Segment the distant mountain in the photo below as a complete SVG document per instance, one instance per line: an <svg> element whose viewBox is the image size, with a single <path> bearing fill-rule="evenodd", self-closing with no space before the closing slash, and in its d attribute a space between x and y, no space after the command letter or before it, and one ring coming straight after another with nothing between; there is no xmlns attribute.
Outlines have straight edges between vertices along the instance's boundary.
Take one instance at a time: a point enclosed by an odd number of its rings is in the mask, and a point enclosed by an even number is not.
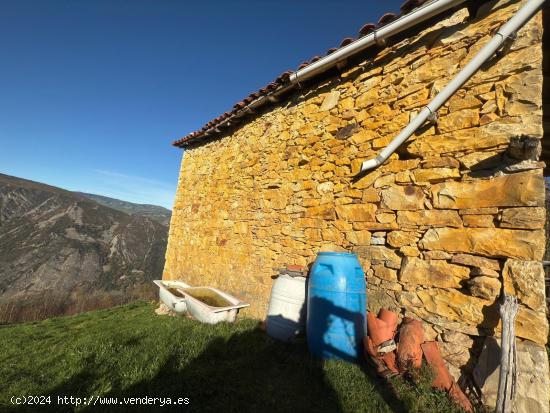
<svg viewBox="0 0 550 413"><path fill-rule="evenodd" d="M44 184L0 174L0 323L42 318L114 305L138 298L152 298L155 293L151 280L161 278L168 233L166 226L147 216L122 212L102 205L82 195Z"/></svg>
<svg viewBox="0 0 550 413"><path fill-rule="evenodd" d="M102 205L130 214L134 215L134 214L148 217L157 221L164 225L169 226L171 215L171 211L163 207L155 205L133 203L99 195L80 192L76 193L93 200Z"/></svg>

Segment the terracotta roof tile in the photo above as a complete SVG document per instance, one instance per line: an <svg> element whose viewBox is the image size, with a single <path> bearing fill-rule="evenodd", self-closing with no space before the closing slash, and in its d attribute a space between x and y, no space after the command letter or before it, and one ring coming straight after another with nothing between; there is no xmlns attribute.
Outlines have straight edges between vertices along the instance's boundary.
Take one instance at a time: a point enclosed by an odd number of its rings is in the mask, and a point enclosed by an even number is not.
<svg viewBox="0 0 550 413"><path fill-rule="evenodd" d="M346 46L351 43L356 39L349 37L344 39L343 39L339 46L340 48Z"/></svg>
<svg viewBox="0 0 550 413"><path fill-rule="evenodd" d="M425 0L407 0L401 5L400 9L403 15L411 11L415 8L425 3Z"/></svg>
<svg viewBox="0 0 550 413"><path fill-rule="evenodd" d="M359 37L362 37L372 32L376 29L377 25L372 23L368 23L364 25L363 25L359 31Z"/></svg>
<svg viewBox="0 0 550 413"><path fill-rule="evenodd" d="M173 143L174 146L182 147L191 140L199 139L207 131L214 128L227 119L246 108L249 104L261 97L266 96L271 92L287 84L293 71L286 71L278 76L274 81L257 91L252 93L234 105L231 111L229 111L207 123L198 131L193 132ZM387 13L381 16L377 24L371 23L365 23L359 30L357 39L366 35L379 28L395 20L401 16L410 12L428 1L429 0L406 0L400 7L401 12L399 15L392 13ZM347 37L341 41L340 45L336 48L327 49L326 56L349 44L356 40L355 38ZM302 69L310 64L322 58L319 56L315 56L310 60L302 63L297 69Z"/></svg>
<svg viewBox="0 0 550 413"><path fill-rule="evenodd" d="M398 17L399 16L393 13L386 13L379 19L378 24L379 27L383 26L397 19Z"/></svg>

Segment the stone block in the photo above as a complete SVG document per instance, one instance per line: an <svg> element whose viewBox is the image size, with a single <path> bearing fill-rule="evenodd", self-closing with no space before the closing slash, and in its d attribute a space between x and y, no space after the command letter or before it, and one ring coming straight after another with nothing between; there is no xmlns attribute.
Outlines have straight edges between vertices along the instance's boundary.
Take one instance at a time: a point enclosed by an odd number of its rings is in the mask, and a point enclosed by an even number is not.
<svg viewBox="0 0 550 413"><path fill-rule="evenodd" d="M338 103L340 96L340 92L338 91L332 91L326 95L320 108L321 111L328 111L335 107Z"/></svg>
<svg viewBox="0 0 550 413"><path fill-rule="evenodd" d="M487 163L491 163L496 162L500 160L502 155L501 152L493 151L475 151L463 156L457 158L462 166L467 169L475 170L482 169L482 165L486 165Z"/></svg>
<svg viewBox="0 0 550 413"><path fill-rule="evenodd" d="M506 228L531 229L537 229L544 228L546 217L546 212L545 208L539 207L519 207L517 208L508 208L503 210L500 222L500 226Z"/></svg>
<svg viewBox="0 0 550 413"><path fill-rule="evenodd" d="M487 208L473 208L459 209L458 213L462 216L463 215L495 215L499 212L497 207L489 207Z"/></svg>
<svg viewBox="0 0 550 413"><path fill-rule="evenodd" d="M465 334L455 331L446 331L442 333L442 337L444 341L451 344L455 344L462 347L471 348L473 347L474 343L473 339L469 336Z"/></svg>
<svg viewBox="0 0 550 413"><path fill-rule="evenodd" d="M397 211L397 221L399 225L414 226L447 227L462 227L462 222L457 212L453 210L422 210L418 211Z"/></svg>
<svg viewBox="0 0 550 413"><path fill-rule="evenodd" d="M380 197L377 190L374 188L367 188L369 189L364 189L362 192L362 198L361 198L363 203L376 203L380 201Z"/></svg>
<svg viewBox="0 0 550 413"><path fill-rule="evenodd" d="M420 161L419 159L401 160L398 159L389 161L381 166L380 169L385 172L396 173L414 169L419 165Z"/></svg>
<svg viewBox="0 0 550 413"><path fill-rule="evenodd" d="M475 267L471 269L471 276L477 277L478 276L483 276L495 278L499 278L500 276L499 272L495 270L483 267L479 268L480 267Z"/></svg>
<svg viewBox="0 0 550 413"><path fill-rule="evenodd" d="M450 254L444 251L439 251L435 250L433 251L424 251L423 254L424 259L429 260L433 259L434 260L450 260L452 256L452 254Z"/></svg>
<svg viewBox="0 0 550 413"><path fill-rule="evenodd" d="M434 208L455 209L492 207L537 206L544 206L544 178L540 173L529 171L488 179L477 179L472 181L456 182L447 182L433 185L431 191Z"/></svg>
<svg viewBox="0 0 550 413"><path fill-rule="evenodd" d="M378 171L372 171L355 182L353 184L353 188L358 189L365 189L370 187L382 173ZM357 159L352 161L352 174L357 174L360 170L362 162L367 159Z"/></svg>
<svg viewBox="0 0 550 413"><path fill-rule="evenodd" d="M453 131L449 133L424 136L407 144L406 149L411 155L422 156L437 156L441 154L450 154L458 152L466 152L475 151L472 153L481 154L483 150L493 149L496 147L507 144L512 137L529 128L525 127L518 127L516 123L513 130L509 125L498 122L493 122L479 127ZM473 161L476 165L479 161ZM475 156L479 159L479 154ZM458 159L462 162L462 158Z"/></svg>
<svg viewBox="0 0 550 413"><path fill-rule="evenodd" d="M363 195L363 191L356 189L348 189L343 192L343 196L355 199L361 199Z"/></svg>
<svg viewBox="0 0 550 413"><path fill-rule="evenodd" d="M523 338L528 339L536 343L543 345L547 343L549 330L548 321L544 310L533 310L521 304L516 319L516 336Z"/></svg>
<svg viewBox="0 0 550 413"><path fill-rule="evenodd" d="M461 288L461 282L469 277L470 270L462 266L447 263L446 261L434 260L424 260L417 258L413 258L405 257L403 260L399 278L402 283L413 285L432 286L436 286L440 288Z"/></svg>
<svg viewBox="0 0 550 413"><path fill-rule="evenodd" d="M493 215L463 215L462 219L464 226L469 227L485 228L489 228L494 227L494 219Z"/></svg>
<svg viewBox="0 0 550 413"><path fill-rule="evenodd" d="M333 223L334 226L338 229L343 232L347 232L352 230L352 224L346 221L342 220L335 220Z"/></svg>
<svg viewBox="0 0 550 413"><path fill-rule="evenodd" d="M500 265L498 261L493 259L490 259L473 255L465 254L455 254L457 255L452 255L451 262L457 264L473 267L482 267L497 271L501 270L500 269Z"/></svg>
<svg viewBox="0 0 550 413"><path fill-rule="evenodd" d="M390 246L398 248L402 247L402 246L415 244L418 241L419 237L416 233L408 231L393 231L387 234L387 241Z"/></svg>
<svg viewBox="0 0 550 413"><path fill-rule="evenodd" d="M329 227L321 229L321 233L323 241L329 241L334 242L338 244L341 244L343 240L343 235L337 228L333 227Z"/></svg>
<svg viewBox="0 0 550 413"><path fill-rule="evenodd" d="M396 217L395 213L377 213L376 216L376 220L381 223L392 223L396 221Z"/></svg>
<svg viewBox="0 0 550 413"><path fill-rule="evenodd" d="M333 220L336 219L336 215L334 207L329 204L325 204L327 205L315 206L306 209L305 217L310 218L314 218L316 217L329 220Z"/></svg>
<svg viewBox="0 0 550 413"><path fill-rule="evenodd" d="M388 175L382 176L375 181L373 186L376 188L386 187L391 185L395 183L395 174L390 174Z"/></svg>
<svg viewBox="0 0 550 413"><path fill-rule="evenodd" d="M430 158L422 161L422 168L457 168L461 165L455 158L451 157L436 157L434 158Z"/></svg>
<svg viewBox="0 0 550 413"><path fill-rule="evenodd" d="M544 253L544 243L545 235L543 230L514 230L495 228L463 228L459 229L445 228L429 229L419 243L420 249L433 250L442 250L447 252L476 254L491 257L505 257L532 260L541 260Z"/></svg>
<svg viewBox="0 0 550 413"><path fill-rule="evenodd" d="M356 133L349 138L351 142L355 144L356 145L360 145L364 143L372 140L376 138L378 135L374 132L370 130L366 129L361 129Z"/></svg>
<svg viewBox="0 0 550 413"><path fill-rule="evenodd" d="M375 214L377 209L376 205L372 204L350 204L346 205L337 205L335 209L338 219L354 222L370 222L375 221Z"/></svg>
<svg viewBox="0 0 550 413"><path fill-rule="evenodd" d="M352 225L354 230L385 231L389 231L398 229L398 226L396 222L385 223L375 222L353 222Z"/></svg>
<svg viewBox="0 0 550 413"><path fill-rule="evenodd" d="M479 125L479 111L470 109L465 109L454 112L452 112L446 116L437 119L437 127L440 133L450 132L461 129L471 128L475 126Z"/></svg>
<svg viewBox="0 0 550 413"><path fill-rule="evenodd" d="M379 237L373 236L370 241L370 245L385 245L386 243L386 239L383 237Z"/></svg>
<svg viewBox="0 0 550 413"><path fill-rule="evenodd" d="M351 244L358 245L370 245L372 240L371 233L368 231L365 230L361 231L351 231L346 233L346 238Z"/></svg>
<svg viewBox="0 0 550 413"><path fill-rule="evenodd" d="M504 284L504 291L508 294L515 295L521 303L529 307L534 310L544 311L545 299L545 286L544 281L545 273L541 262L535 261L528 261L508 259L505 263L502 273Z"/></svg>
<svg viewBox="0 0 550 413"><path fill-rule="evenodd" d="M386 208L397 211L402 210L417 210L424 209L425 196L421 188L411 185L405 186L395 186L381 191L381 197L382 203Z"/></svg>
<svg viewBox="0 0 550 413"><path fill-rule="evenodd" d="M307 228L304 230L304 234L306 238L309 242L318 242L322 240L321 231L320 229L314 228Z"/></svg>
<svg viewBox="0 0 550 413"><path fill-rule="evenodd" d="M324 182L318 185L317 186L317 192L321 195L327 194L329 193L333 193L334 189L334 183L329 181L328 182Z"/></svg>
<svg viewBox="0 0 550 413"><path fill-rule="evenodd" d="M501 282L497 278L485 276L478 276L468 281L468 288L471 295L489 300L493 300L500 295L501 286Z"/></svg>
<svg viewBox="0 0 550 413"><path fill-rule="evenodd" d="M421 310L445 319L473 326L479 331L500 331L500 317L498 311L498 302L468 295L455 289L432 288L416 292L422 303ZM543 311L535 311L521 305L516 318L516 335L543 345L546 343L548 334L548 321Z"/></svg>
<svg viewBox="0 0 550 413"><path fill-rule="evenodd" d="M399 250L402 255L409 257L418 257L420 256L420 252L418 248L415 246L402 246Z"/></svg>
<svg viewBox="0 0 550 413"><path fill-rule="evenodd" d="M401 265L402 258L393 250L384 246L368 246L364 247L362 246L353 248L353 252L360 256L365 257L370 259L373 264L381 264L393 269L399 269Z"/></svg>
<svg viewBox="0 0 550 413"><path fill-rule="evenodd" d="M457 321L475 326L492 325L496 325L498 321L498 312L492 311L491 318L485 319L484 310L495 306L492 301L470 296L463 293L455 289L449 289L431 288L433 289L423 290L417 292L418 297L421 301L423 309L428 312L453 321Z"/></svg>
<svg viewBox="0 0 550 413"><path fill-rule="evenodd" d="M449 112L456 112L465 109L477 109L482 107L483 102L474 96L470 94L466 94L465 96L460 96L457 94L449 99Z"/></svg>
<svg viewBox="0 0 550 413"><path fill-rule="evenodd" d="M456 178L460 178L460 173L458 169L452 168L447 168L443 167L441 168L417 169L413 172L414 182L429 182L440 181L448 179Z"/></svg>
<svg viewBox="0 0 550 413"><path fill-rule="evenodd" d="M393 269L388 268L382 265L377 265L373 266L375 276L384 280L389 281L396 281L398 280L397 275L397 271Z"/></svg>
<svg viewBox="0 0 550 413"><path fill-rule="evenodd" d="M530 413L550 413L548 400L550 399L550 375L548 358L545 347L528 341L517 340L516 344L517 364L517 376L515 404L514 411ZM473 377L476 384L481 391L483 403L490 408L496 407L500 371L501 355L500 339L496 337L487 337L484 342L480 357L473 372Z"/></svg>

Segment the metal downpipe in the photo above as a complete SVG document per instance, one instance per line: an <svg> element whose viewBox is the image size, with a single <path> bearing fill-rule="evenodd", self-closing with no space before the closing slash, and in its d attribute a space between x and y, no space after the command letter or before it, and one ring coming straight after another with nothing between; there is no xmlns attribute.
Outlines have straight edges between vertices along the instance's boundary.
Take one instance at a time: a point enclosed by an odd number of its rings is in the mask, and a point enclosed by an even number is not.
<svg viewBox="0 0 550 413"><path fill-rule="evenodd" d="M528 0L516 13L510 20L501 27L495 35L472 59L434 98L375 158L363 162L361 168L361 172L376 168L388 159L402 143L406 141L412 134L440 109L443 104L478 71L481 66L499 50L508 38L512 38L515 34L539 9L544 4L545 0Z"/></svg>

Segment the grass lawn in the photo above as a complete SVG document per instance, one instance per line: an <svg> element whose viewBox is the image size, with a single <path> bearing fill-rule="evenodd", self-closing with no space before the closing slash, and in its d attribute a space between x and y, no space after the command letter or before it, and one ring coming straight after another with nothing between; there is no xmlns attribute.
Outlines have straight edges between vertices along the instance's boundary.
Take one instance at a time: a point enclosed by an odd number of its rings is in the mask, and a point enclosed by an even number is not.
<svg viewBox="0 0 550 413"><path fill-rule="evenodd" d="M133 304L62 318L0 327L0 412L131 411L263 412L459 412L444 394L430 391L427 384L413 387L401 381L395 383L399 398L385 385L359 366L336 361L322 361L309 357L305 341L290 345L274 341L258 328L256 320L242 319L233 324L205 325L183 317L158 316L153 312L157 304L138 302ZM189 404L177 406L97 406L81 405L77 407L57 404L57 396L89 397L94 396L117 397L119 402L125 397L152 397L189 398ZM33 406L16 406L10 403L11 396L50 395L51 405Z"/></svg>

